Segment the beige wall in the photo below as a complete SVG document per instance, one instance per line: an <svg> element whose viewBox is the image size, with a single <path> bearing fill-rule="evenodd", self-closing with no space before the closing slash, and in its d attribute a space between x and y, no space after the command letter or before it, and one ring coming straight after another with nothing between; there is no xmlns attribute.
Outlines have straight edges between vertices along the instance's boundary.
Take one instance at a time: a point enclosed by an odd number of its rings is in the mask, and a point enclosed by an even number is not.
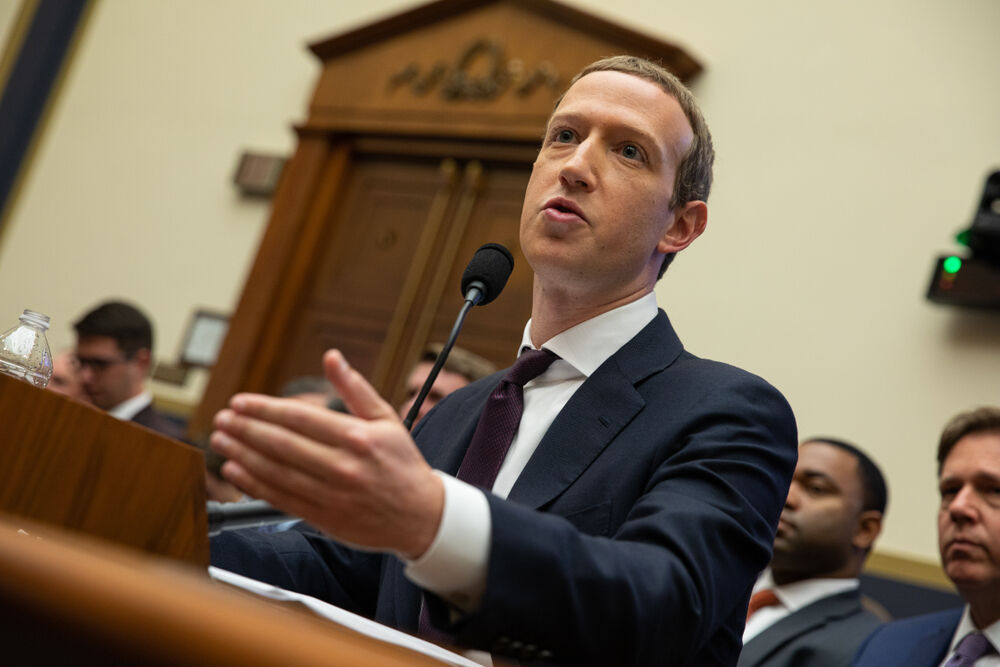
<svg viewBox="0 0 1000 667"><path fill-rule="evenodd" d="M889 474L893 498L882 550L934 560L934 442L944 420L964 407L1000 402L1000 318L931 306L923 298L935 255L952 249L951 236L969 223L987 171L1000 167L1000 79L999 4L994 0L852 0L838 3L630 0L611 10L603 0L577 0L574 5L686 45L708 68L694 86L713 128L719 155L708 233L676 262L657 292L689 348L697 354L734 362L765 376L785 393L797 412L801 433L843 436L871 450ZM398 0L355 3L300 0L223 0L175 2L99 0L0 246L0 327L28 306L53 316L52 347L71 343L71 323L88 305L112 295L146 305L158 327L160 357L174 358L190 314L197 306L231 312L268 215L266 204L240 199L230 182L237 155L244 148L290 153L295 142L289 125L302 117L317 66L304 44L414 4Z"/></svg>
<svg viewBox="0 0 1000 667"><path fill-rule="evenodd" d="M13 0L4 0L0 5L0 53L3 53L3 45L7 44L11 37L11 32L14 26L20 7L20 2Z"/></svg>

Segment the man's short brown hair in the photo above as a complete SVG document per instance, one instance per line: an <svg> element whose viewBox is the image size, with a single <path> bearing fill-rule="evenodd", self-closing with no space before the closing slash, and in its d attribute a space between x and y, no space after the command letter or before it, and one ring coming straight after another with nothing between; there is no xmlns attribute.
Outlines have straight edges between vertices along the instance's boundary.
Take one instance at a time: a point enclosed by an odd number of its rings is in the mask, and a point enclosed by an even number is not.
<svg viewBox="0 0 1000 667"><path fill-rule="evenodd" d="M939 474L944 462L958 441L968 435L982 433L993 433L1000 434L1000 407L986 406L974 410L958 414L949 421L943 431L939 443L937 458Z"/></svg>

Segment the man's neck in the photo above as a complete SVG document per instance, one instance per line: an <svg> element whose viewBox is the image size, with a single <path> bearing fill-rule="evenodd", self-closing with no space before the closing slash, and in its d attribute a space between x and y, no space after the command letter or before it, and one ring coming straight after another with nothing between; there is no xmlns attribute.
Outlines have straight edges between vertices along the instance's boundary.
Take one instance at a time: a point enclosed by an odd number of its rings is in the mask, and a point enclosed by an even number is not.
<svg viewBox="0 0 1000 667"><path fill-rule="evenodd" d="M977 629L982 630L1000 620L1000 602L995 591L988 591L984 593L977 591L972 594L963 593L963 597L969 602L972 620Z"/></svg>
<svg viewBox="0 0 1000 667"><path fill-rule="evenodd" d="M560 290L546 289L536 277L533 287L533 295L531 321L531 339L536 348L540 348L545 342L566 330L609 311L640 299L652 291L652 284L631 293L601 297L585 298Z"/></svg>
<svg viewBox="0 0 1000 667"><path fill-rule="evenodd" d="M856 568L848 568L844 567L833 571L805 573L801 572L789 572L775 571L772 567L771 572L772 579L776 585L781 586L790 585L801 581L817 579L858 579L860 571Z"/></svg>

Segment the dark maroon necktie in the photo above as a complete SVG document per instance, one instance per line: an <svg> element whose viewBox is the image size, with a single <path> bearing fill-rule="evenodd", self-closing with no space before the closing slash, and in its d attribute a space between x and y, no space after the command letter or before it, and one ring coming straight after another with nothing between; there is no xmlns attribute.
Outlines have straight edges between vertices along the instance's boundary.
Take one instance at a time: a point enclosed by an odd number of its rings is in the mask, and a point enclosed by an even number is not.
<svg viewBox="0 0 1000 667"><path fill-rule="evenodd" d="M468 448L456 476L461 480L487 490L491 489L519 425L523 409L523 385L540 375L559 357L548 350L538 350L526 349L520 356L490 395L487 400ZM435 628L430 621L426 604L421 603L417 633L424 638L443 643L451 643L451 637Z"/></svg>
<svg viewBox="0 0 1000 667"><path fill-rule="evenodd" d="M523 409L523 385L540 375L559 357L550 351L529 349L524 351L490 395L485 405L467 451L456 476L461 480L489 491L492 487L519 425Z"/></svg>

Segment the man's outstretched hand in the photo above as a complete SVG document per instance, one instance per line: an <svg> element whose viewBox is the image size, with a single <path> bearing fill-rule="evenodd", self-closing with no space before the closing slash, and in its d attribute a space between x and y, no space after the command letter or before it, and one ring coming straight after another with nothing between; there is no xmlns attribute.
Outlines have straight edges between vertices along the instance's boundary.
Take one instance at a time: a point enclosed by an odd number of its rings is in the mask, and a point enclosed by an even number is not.
<svg viewBox="0 0 1000 667"><path fill-rule="evenodd" d="M254 498L265 500L286 512L299 516L337 539L364 548L394 551L412 559L421 556L432 542L439 526L444 500L443 483L427 464L393 409L360 374L351 368L339 351L332 350L323 355L324 370L352 414L343 414L294 400L239 393L215 416L211 447L229 460L221 468L224 477Z"/></svg>

